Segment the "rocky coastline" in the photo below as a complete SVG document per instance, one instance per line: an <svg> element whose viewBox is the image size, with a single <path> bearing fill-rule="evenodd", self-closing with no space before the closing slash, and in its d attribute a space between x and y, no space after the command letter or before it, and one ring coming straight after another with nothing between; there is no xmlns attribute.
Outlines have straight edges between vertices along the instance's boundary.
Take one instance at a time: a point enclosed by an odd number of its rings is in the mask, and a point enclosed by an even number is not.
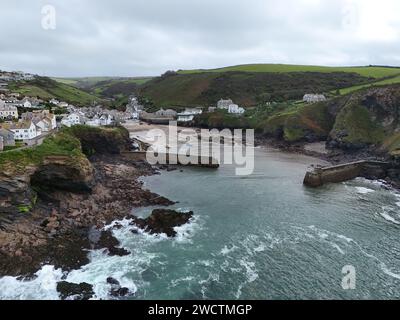
<svg viewBox="0 0 400 320"><path fill-rule="evenodd" d="M400 190L400 163L396 158L391 156L386 153L378 152L380 151L373 147L368 147L361 149L357 148L344 150L339 148L332 148L328 142L322 141L318 141L316 142L326 146L324 152L320 152L307 149L310 144L310 142L303 141L294 143L290 143L279 139L267 137L257 136L255 143L256 146L267 147L272 147L284 152L296 153L317 158L326 162L333 166L342 165L363 161L370 161L387 162L388 166L385 174L376 175L374 172L362 175L367 179L376 180L378 176L380 180L385 181L385 186L395 189Z"/></svg>
<svg viewBox="0 0 400 320"><path fill-rule="evenodd" d="M148 219L140 219L134 216L135 208L151 206L167 207L175 203L144 188L140 177L158 174L160 170L174 170L171 166L151 166L146 161L124 157L123 151L129 150L131 143L125 131L123 140L114 136L115 132L105 134L108 141L99 140L99 135L86 134L80 138L81 148L89 151L84 156L80 153L73 158L69 156L47 156L40 164L24 166L22 170L14 170L12 166L4 166L0 176L0 277L9 276L17 277L21 280L30 280L36 277L35 273L48 264L66 273L80 268L90 262L88 255L90 250L102 250L110 256L124 256L130 254L113 235L113 228L118 229L118 223L113 224L112 228L104 228L113 222L127 218L132 219L132 232L137 228L147 229L150 233L166 233L171 237L175 236L173 228L189 222L192 212L187 215L171 210L156 209ZM72 284L64 281L57 284L57 289L62 299L88 299L93 297L93 288L88 283ZM131 294L127 288L123 288L115 279L104 277L110 287L110 296L117 298L126 297ZM110 144L112 148L103 148Z"/></svg>
<svg viewBox="0 0 400 320"><path fill-rule="evenodd" d="M122 256L132 254L120 245L119 241L112 235L112 229L103 228L115 221L130 217L133 233L137 227L149 233L164 233L169 237L175 237L174 227L189 223L194 212L180 213L166 208L175 203L168 199L144 189L140 177L157 174L161 170L174 170L168 165L156 167L149 165L146 161L125 157L122 151L128 150L131 143L128 139L116 148L112 140L104 141L85 137L81 139L82 147L94 154L76 158L80 161L74 161L64 156L48 156L40 165L28 166L16 176L4 170L0 175L0 277L13 276L28 280L35 277L35 273L45 265L51 265L66 272L78 269L90 262L88 256L89 250L102 250L110 256ZM282 151L300 153L319 158L334 164L374 157L369 151L352 153L339 150L329 150L325 154L306 150L306 143L291 144L277 140L257 137L256 146L272 146ZM87 299L93 297L93 291L89 284L72 284L61 281L58 286L61 299ZM110 297L125 297L130 295L129 290L120 286L114 279L105 277L110 286ZM146 220L134 216L134 207L160 206L167 209L156 209ZM392 170L393 176L385 178L393 186L399 188L398 170ZM113 150L104 148L104 144L112 144ZM112 228L119 228L117 223Z"/></svg>
<svg viewBox="0 0 400 320"><path fill-rule="evenodd" d="M3 220L0 227L0 276L12 276L31 277L45 264L50 264L65 271L79 268L88 263L87 251L93 249L106 249L110 255L124 255L128 253L122 248L118 248L119 244L118 240L113 237L110 231L102 231L103 227L115 220L122 219L131 215L132 208L147 206L167 206L173 204L172 201L144 189L138 178L142 176L156 174L158 170L143 162L128 161L117 155L102 155L91 158L93 169L93 178L91 192L75 192L57 189L51 192L47 191L45 196L40 195L34 209L28 214L20 214L12 219L3 216Z"/></svg>

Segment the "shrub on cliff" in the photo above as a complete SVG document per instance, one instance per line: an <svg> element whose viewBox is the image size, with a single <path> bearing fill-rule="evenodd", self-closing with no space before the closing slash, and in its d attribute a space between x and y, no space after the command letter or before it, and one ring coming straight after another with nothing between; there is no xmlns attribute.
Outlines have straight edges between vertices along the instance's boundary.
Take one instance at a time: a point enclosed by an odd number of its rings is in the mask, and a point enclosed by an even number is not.
<svg viewBox="0 0 400 320"><path fill-rule="evenodd" d="M309 141L323 140L327 138L334 122L334 118L330 113L328 109L328 104L324 103L315 103L317 104L305 105L301 105L294 109L276 113L272 116L260 122L257 126L258 131L261 132L267 136L271 136L275 138L283 139L288 142Z"/></svg>
<svg viewBox="0 0 400 320"><path fill-rule="evenodd" d="M204 113L195 117L194 120L194 125L198 127L212 128L219 129L232 129L249 128L250 126L248 119L240 116L229 114L223 111L217 111L210 113Z"/></svg>

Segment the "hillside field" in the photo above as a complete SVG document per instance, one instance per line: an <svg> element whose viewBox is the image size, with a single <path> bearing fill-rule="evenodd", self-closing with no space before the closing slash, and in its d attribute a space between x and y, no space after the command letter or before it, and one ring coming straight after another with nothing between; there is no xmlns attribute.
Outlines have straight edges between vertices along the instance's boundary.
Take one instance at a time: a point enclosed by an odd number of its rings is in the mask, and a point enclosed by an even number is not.
<svg viewBox="0 0 400 320"><path fill-rule="evenodd" d="M390 67L371 66L359 67L335 67L319 66L297 65L273 64L248 64L246 65L242 65L226 67L222 68L210 69L180 70L177 73L184 74L188 74L210 72L215 72L219 73L228 72L249 72L272 73L281 73L304 72L331 73L336 72L356 73L363 77L378 78L392 77L393 76L400 75L400 68Z"/></svg>
<svg viewBox="0 0 400 320"><path fill-rule="evenodd" d="M94 102L100 102L102 99L94 95L88 93L70 85L52 80L52 79L43 77L39 77L34 80L30 81L24 81L16 82L9 84L9 89L20 94L33 97L37 97L44 100L48 100L53 98L73 104L80 106L90 105Z"/></svg>
<svg viewBox="0 0 400 320"><path fill-rule="evenodd" d="M371 82L371 78L363 77L356 73L336 72L331 73L305 72L279 73L247 72L211 72L207 73L179 74L172 73L152 80L139 87L139 94L144 100L157 107L180 107L195 106L206 107L217 104L217 100L231 98L236 103L247 108L255 106L265 102L272 101L279 102L302 99L305 93L325 93Z"/></svg>

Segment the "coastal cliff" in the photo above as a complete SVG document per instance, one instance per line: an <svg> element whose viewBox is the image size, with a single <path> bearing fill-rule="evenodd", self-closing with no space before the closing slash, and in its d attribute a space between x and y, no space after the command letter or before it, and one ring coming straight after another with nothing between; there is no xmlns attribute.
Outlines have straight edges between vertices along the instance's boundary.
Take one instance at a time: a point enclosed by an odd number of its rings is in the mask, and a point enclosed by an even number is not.
<svg viewBox="0 0 400 320"><path fill-rule="evenodd" d="M400 85L365 89L345 96L326 101L304 106L290 112L282 112L270 117L259 125L264 136L271 137L292 144L306 142L327 141L327 148L335 153L340 151L344 154L358 154L360 159L370 156L385 158L397 157L400 153Z"/></svg>
<svg viewBox="0 0 400 320"><path fill-rule="evenodd" d="M37 200L38 193L44 195L46 190L58 190L84 192L90 192L93 181L93 168L89 161L82 152L80 141L76 138L63 132L56 135L45 140L43 144L35 148L30 148L2 153L0 157L0 219L6 217L10 218L10 215L29 212L34 206Z"/></svg>
<svg viewBox="0 0 400 320"><path fill-rule="evenodd" d="M73 129L62 130L51 137L47 138L41 146L0 154L1 173L0 178L0 275L31 276L44 264L50 264L67 271L78 268L88 262L87 249L104 249L111 255L124 255L130 253L119 247L119 242L109 232L101 231L105 225L115 220L130 216L132 208L151 205L171 205L171 201L142 188L142 183L138 180L139 176L154 174L156 170L143 161L125 159L120 153L130 149L129 133L123 128L112 128L98 129L80 126ZM98 232L100 236L92 236Z"/></svg>

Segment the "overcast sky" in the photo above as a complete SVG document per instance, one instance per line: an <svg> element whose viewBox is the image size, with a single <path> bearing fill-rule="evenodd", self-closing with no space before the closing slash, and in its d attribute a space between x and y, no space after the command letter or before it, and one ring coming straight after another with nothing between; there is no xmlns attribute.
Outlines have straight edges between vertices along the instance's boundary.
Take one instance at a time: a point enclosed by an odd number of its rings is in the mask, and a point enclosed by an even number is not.
<svg viewBox="0 0 400 320"><path fill-rule="evenodd" d="M19 0L0 0L0 70L20 70L48 76L134 76L157 75L169 70L196 68L209 68L251 63L280 63L326 65L400 65L400 1L395 0L194 0ZM55 16L47 9L46 5L52 5L55 10Z"/></svg>

